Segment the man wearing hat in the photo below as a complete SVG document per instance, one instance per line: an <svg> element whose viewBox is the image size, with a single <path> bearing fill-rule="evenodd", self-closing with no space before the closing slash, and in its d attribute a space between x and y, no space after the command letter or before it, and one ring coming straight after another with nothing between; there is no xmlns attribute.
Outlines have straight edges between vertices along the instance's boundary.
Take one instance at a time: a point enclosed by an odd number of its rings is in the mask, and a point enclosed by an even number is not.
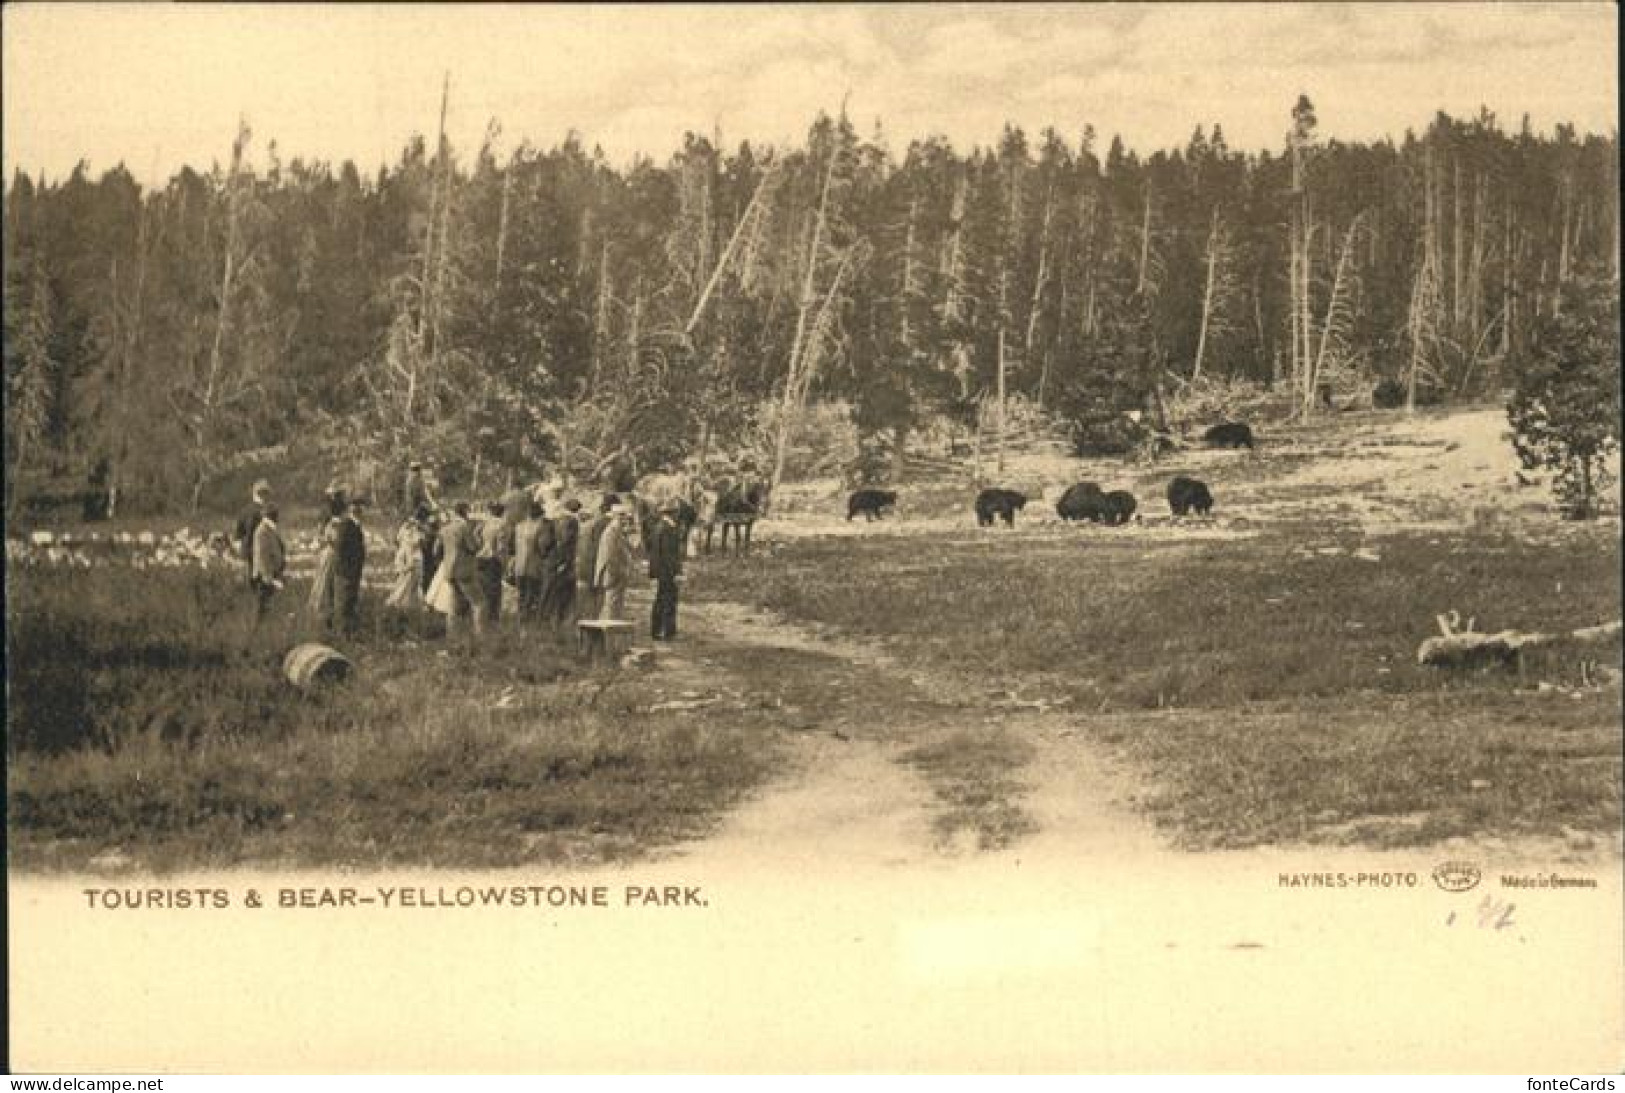
<svg viewBox="0 0 1625 1093"><path fill-rule="evenodd" d="M542 503L530 496L523 500L526 515L515 527L511 569L518 592L518 613L520 630L535 623L541 618L553 571L555 542L554 527Z"/></svg>
<svg viewBox="0 0 1625 1093"><path fill-rule="evenodd" d="M625 598L631 577L632 559L629 535L633 512L623 503L617 502L609 511L609 518L599 542L593 574L593 588L600 597L601 607L599 619L625 621Z"/></svg>
<svg viewBox="0 0 1625 1093"><path fill-rule="evenodd" d="M679 500L674 497L663 502L647 546L649 575L656 583L651 625L652 640L673 640L677 635L678 581L681 575L683 555L683 541L678 519L680 509Z"/></svg>
<svg viewBox="0 0 1625 1093"><path fill-rule="evenodd" d="M363 498L357 497L349 500L348 511L336 521L333 570L333 616L330 625L346 634L353 634L358 626L362 578L366 554L365 536L360 520L364 505Z"/></svg>
<svg viewBox="0 0 1625 1093"><path fill-rule="evenodd" d="M489 501L486 506L486 514L477 521L480 546L475 557L476 575L482 599L480 603L486 620L494 622L500 618L503 594L503 576L512 553L511 528L506 519L506 509L501 501Z"/></svg>
<svg viewBox="0 0 1625 1093"><path fill-rule="evenodd" d="M579 551L580 525L576 514L581 506L576 500L563 501L556 499L548 501L548 511L553 527L553 565L544 599L543 614L557 632L566 633L575 623L575 601L578 594L576 564Z"/></svg>
<svg viewBox="0 0 1625 1093"><path fill-rule="evenodd" d="M599 547L605 530L612 519L609 514L618 501L614 494L604 494L597 513L581 523L578 532L574 565L575 592L574 603L574 621L598 618L602 605L599 589L595 579Z"/></svg>

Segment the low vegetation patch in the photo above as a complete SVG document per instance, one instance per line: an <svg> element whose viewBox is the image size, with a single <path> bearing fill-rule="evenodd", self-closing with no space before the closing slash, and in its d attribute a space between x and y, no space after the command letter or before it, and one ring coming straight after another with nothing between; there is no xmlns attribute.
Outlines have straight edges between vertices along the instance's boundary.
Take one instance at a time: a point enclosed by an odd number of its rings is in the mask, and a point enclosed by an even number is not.
<svg viewBox="0 0 1625 1093"><path fill-rule="evenodd" d="M968 848L983 851L1000 849L1036 828L1032 819L1019 802L1024 789L1019 772L1032 757L1033 747L1003 729L958 732L948 737L917 746L904 753L903 760L924 774L939 802L933 824L939 847L952 849L968 841Z"/></svg>
<svg viewBox="0 0 1625 1093"><path fill-rule="evenodd" d="M1601 526L1539 545L1496 531L1361 539L1354 529L1293 528L1290 535L1182 543L1088 530L1070 536L999 532L952 541L911 538L810 539L731 564L724 583L702 573L696 594L745 598L797 619L829 624L877 641L896 658L998 694L1008 689L1068 700L1080 727L1135 758L1161 788L1156 815L1193 845L1242 845L1287 840L1421 843L1456 834L1611 830L1620 819L1618 645L1531 653L1522 672L1445 672L1416 664L1416 647L1435 630L1434 615L1454 609L1483 629L1567 630L1616 618L1621 597L1617 532Z"/></svg>
<svg viewBox="0 0 1625 1093"><path fill-rule="evenodd" d="M637 673L585 669L569 649L546 638L499 634L473 651L405 637L379 619L357 641L337 643L358 664L354 679L344 687L308 696L280 679L281 654L299 638L297 620L283 616L254 631L246 591L228 574L184 570L140 573L109 567L77 571L34 568L11 574L7 655L10 682L8 810L13 861L30 868L137 867L161 870L249 863L478 866L620 858L708 829L722 809L768 773L777 737L752 711L720 711L702 720L648 709L647 681ZM284 595L291 606L304 592L296 585Z"/></svg>
<svg viewBox="0 0 1625 1093"><path fill-rule="evenodd" d="M1423 845L1454 836L1600 834L1619 829L1621 792L1618 691L1585 693L1578 698L1539 692L1504 693L1489 701L1453 692L1369 697L1354 707L1340 701L1309 701L1236 710L1192 710L1156 715L1112 715L1084 720L1091 733L1158 774L1159 790L1151 800L1152 817L1187 847L1238 847L1299 841L1384 847Z"/></svg>
<svg viewBox="0 0 1625 1093"><path fill-rule="evenodd" d="M1608 530L1539 547L1509 536L1400 536L1364 543L1356 534L1186 543L1138 538L1132 528L1030 536L997 531L953 543L886 537L805 540L698 574L697 596L744 598L794 618L828 624L881 641L898 657L958 669L988 680L1040 676L1094 710L1217 707L1291 698L1327 698L1363 692L1509 691L1520 684L1516 676L1442 674L1415 664L1416 645L1435 631L1434 615L1455 609L1484 629L1564 630L1616 617L1620 598L1619 554Z"/></svg>

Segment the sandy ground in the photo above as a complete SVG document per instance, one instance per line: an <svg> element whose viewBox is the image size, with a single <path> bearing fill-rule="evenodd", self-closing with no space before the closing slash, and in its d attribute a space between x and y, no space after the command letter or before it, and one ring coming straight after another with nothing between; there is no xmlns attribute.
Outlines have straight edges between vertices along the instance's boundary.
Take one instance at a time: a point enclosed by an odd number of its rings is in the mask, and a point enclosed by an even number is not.
<svg viewBox="0 0 1625 1093"><path fill-rule="evenodd" d="M1625 935L1619 846L1467 839L1412 852L1303 847L1217 853L1179 852L1134 811L1135 780L1087 744L1066 713L1002 709L999 724L1035 747L1020 797L1038 830L999 852L979 853L933 835L933 788L901 758L905 740L817 725L792 736L786 771L728 816L717 834L636 866L563 873L214 874L140 883L168 888L222 887L227 910L91 910L85 887L136 887L130 880L11 879L12 1065L43 1070L913 1071L1616 1072L1625 1062ZM1279 498L1334 487L1362 498L1358 517L1370 533L1431 521L1474 522L1473 508L1524 496L1498 444L1498 416L1486 413L1385 424L1362 439L1361 459L1295 468L1257 487ZM846 669L883 674L967 704L909 739L991 716L968 681L908 672L871 645L827 636L736 605L685 608L685 640L654 655L675 694L716 688L742 650L787 649L819 654L831 689ZM608 907L275 907L279 888L423 889L425 901L469 885L602 885ZM762 526L766 538L799 534L919 534L939 527L936 519L906 519L869 526L805 514ZM628 905L628 888L697 888L690 906ZM1471 864L1482 877L1469 891L1444 891L1432 874L1446 860ZM1242 535L1249 529L1221 522L1139 529L1149 535ZM1555 875L1590 887L1513 887L1502 878ZM940 517L941 527L976 541L963 519ZM274 905L242 906L251 887Z"/></svg>
<svg viewBox="0 0 1625 1093"><path fill-rule="evenodd" d="M1257 451L1191 449L1166 456L1154 467L1110 459L1075 459L1055 444L1012 453L997 483L1025 490L1033 499L1017 519L1018 527L1071 535L1122 534L1122 530L1063 525L1054 514L1054 501L1074 482L1090 479L1105 489L1126 489L1137 495L1140 519L1131 533L1155 539L1245 538L1276 521L1331 517L1354 524L1371 536L1421 528L1496 526L1540 536L1563 534L1544 472L1522 470L1509 442L1505 410L1494 408L1435 414L1365 413L1345 415L1329 423L1261 437ZM939 477L903 483L898 513L874 522L844 519L846 493L835 480L797 484L787 492L786 515L759 523L755 535L764 542L815 537L930 535L965 538L1002 532L974 527L969 508L975 492L967 478L957 485L964 501L957 511L923 510L914 498L923 491L953 494L953 482ZM1212 482L1217 503L1213 520L1172 520L1163 496L1168 480L1183 473ZM1607 466L1614 479L1606 498L1607 518L1618 524L1620 509L1619 454Z"/></svg>

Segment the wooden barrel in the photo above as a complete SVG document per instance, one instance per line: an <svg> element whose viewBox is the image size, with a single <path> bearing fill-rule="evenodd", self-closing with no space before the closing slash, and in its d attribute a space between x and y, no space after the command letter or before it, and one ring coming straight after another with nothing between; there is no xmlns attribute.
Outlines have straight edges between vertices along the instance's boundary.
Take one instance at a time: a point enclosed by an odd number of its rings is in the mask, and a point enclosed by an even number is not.
<svg viewBox="0 0 1625 1093"><path fill-rule="evenodd" d="M307 689L317 686L341 683L350 676L353 666L349 660L337 651L327 646L316 643L305 643L291 649L284 659L283 670L285 678L296 687Z"/></svg>

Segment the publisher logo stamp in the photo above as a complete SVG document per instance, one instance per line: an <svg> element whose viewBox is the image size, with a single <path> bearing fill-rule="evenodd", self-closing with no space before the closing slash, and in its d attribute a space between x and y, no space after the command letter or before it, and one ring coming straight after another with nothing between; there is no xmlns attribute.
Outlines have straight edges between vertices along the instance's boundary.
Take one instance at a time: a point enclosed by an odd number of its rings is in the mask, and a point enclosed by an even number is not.
<svg viewBox="0 0 1625 1093"><path fill-rule="evenodd" d="M1440 864L1433 870L1432 877L1439 888L1451 892L1466 892L1477 886L1482 878L1481 870L1471 863L1458 861L1448 861Z"/></svg>

